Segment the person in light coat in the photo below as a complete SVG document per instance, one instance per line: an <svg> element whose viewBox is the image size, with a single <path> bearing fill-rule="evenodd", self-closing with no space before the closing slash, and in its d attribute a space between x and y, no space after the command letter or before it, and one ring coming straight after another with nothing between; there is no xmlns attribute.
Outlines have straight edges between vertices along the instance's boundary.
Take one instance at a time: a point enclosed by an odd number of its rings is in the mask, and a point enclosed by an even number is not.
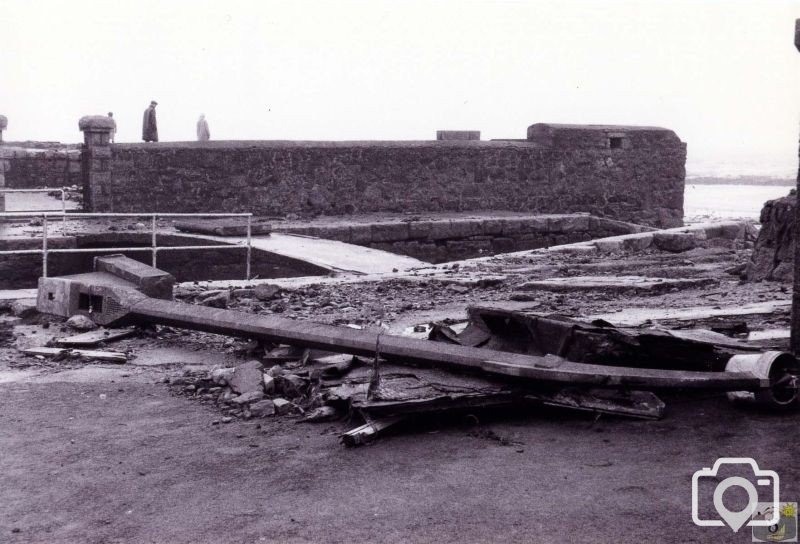
<svg viewBox="0 0 800 544"><path fill-rule="evenodd" d="M201 114L196 126L197 138L198 141L210 141L210 133L207 121L204 114Z"/></svg>

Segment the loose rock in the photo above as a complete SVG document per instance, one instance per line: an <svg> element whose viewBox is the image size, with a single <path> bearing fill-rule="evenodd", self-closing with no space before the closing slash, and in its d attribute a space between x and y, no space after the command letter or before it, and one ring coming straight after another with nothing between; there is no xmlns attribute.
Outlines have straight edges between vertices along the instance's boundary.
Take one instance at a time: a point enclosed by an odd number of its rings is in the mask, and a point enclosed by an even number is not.
<svg viewBox="0 0 800 544"><path fill-rule="evenodd" d="M223 291L203 299L200 302L201 305L210 307L223 308L227 308L230 301L230 293L227 291Z"/></svg>
<svg viewBox="0 0 800 544"><path fill-rule="evenodd" d="M273 299L279 296L281 290L278 286L270 284L260 284L255 287L254 294L257 299L261 301L268 301Z"/></svg>
<svg viewBox="0 0 800 544"><path fill-rule="evenodd" d="M275 411L278 415L284 415L290 413L294 407L294 404L287 400L282 398L277 398L272 401L274 405Z"/></svg>
<svg viewBox="0 0 800 544"><path fill-rule="evenodd" d="M253 360L235 367L233 374L229 380L228 384L234 392L242 394L254 391L263 391L262 364L258 361Z"/></svg>
<svg viewBox="0 0 800 544"><path fill-rule="evenodd" d="M243 405L262 400L264 397L264 391L250 391L232 399L231 402L238 405Z"/></svg>
<svg viewBox="0 0 800 544"><path fill-rule="evenodd" d="M210 377L213 382L221 386L227 385L234 374L235 370L234 368L218 368L213 370L212 371Z"/></svg>
<svg viewBox="0 0 800 544"><path fill-rule="evenodd" d="M296 398L304 395L306 387L306 381L300 377L294 374L286 374L276 378L277 387L280 392L290 398Z"/></svg>
<svg viewBox="0 0 800 544"><path fill-rule="evenodd" d="M84 315L74 315L67 320L66 324L71 328L84 331L93 330L98 328L98 325L96 324L89 318Z"/></svg>
<svg viewBox="0 0 800 544"><path fill-rule="evenodd" d="M262 400L251 405L249 409L252 417L262 417L276 414L275 413L275 406L272 400L266 399L267 400Z"/></svg>

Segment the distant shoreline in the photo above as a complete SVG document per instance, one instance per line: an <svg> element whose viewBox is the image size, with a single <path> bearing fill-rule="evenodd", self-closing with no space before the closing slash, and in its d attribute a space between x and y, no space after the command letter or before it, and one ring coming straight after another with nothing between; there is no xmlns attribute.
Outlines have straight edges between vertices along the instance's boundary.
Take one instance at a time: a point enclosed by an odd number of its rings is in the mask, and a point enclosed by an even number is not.
<svg viewBox="0 0 800 544"><path fill-rule="evenodd" d="M750 175L746 176L720 177L710 176L688 177L685 179L686 184L705 185L741 185L764 186L781 186L794 187L797 183L797 179L789 178Z"/></svg>

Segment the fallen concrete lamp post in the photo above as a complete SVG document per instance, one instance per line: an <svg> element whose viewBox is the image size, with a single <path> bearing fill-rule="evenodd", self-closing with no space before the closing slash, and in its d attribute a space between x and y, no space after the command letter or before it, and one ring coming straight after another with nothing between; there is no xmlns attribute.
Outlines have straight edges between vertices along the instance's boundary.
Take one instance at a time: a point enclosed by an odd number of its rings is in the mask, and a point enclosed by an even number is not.
<svg viewBox="0 0 800 544"><path fill-rule="evenodd" d="M193 305L170 300L173 280L169 274L119 255L95 258L95 272L57 278L40 278L37 305L39 311L68 317L77 314L89 315L97 324L115 326L134 323L162 324L175 327L369 357L374 356L379 333L354 329ZM572 362L555 355L538 356L380 334L380 356L390 362L481 373L525 381L593 387L637 389L708 389L733 392L751 392L755 400L780 407L795 403L797 396L796 385L797 365L793 356L786 354L771 355L763 360L740 359L724 372L711 372L610 366Z"/></svg>
<svg viewBox="0 0 800 544"><path fill-rule="evenodd" d="M749 374L765 381L769 386L751 390L729 392L728 397L733 402L755 404L780 409L791 407L798 402L798 376L800 369L796 358L789 353L777 351L762 352L756 347L724 335L703 329L685 330L640 329L615 326L603 321L584 322L558 315L544 315L487 306L473 306L468 309L468 326L459 334L443 324L435 324L429 336L432 340L456 344L540 356L548 354L566 357L570 360L610 367L646 366L654 369L682 371L695 371L700 368L706 374Z"/></svg>

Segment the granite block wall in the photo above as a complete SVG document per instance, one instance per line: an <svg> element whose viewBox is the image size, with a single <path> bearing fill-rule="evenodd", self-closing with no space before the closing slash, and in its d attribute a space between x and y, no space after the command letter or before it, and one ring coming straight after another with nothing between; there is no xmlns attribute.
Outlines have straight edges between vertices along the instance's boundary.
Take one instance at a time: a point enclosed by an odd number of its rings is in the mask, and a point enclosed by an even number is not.
<svg viewBox="0 0 800 544"><path fill-rule="evenodd" d="M2 146L7 164L5 175L6 187L10 189L22 189L51 187L55 188L82 184L81 172L80 151L77 146L65 147L47 146L40 143L35 147L19 147L8 145Z"/></svg>
<svg viewBox="0 0 800 544"><path fill-rule="evenodd" d="M592 128L576 131L555 127L556 137L518 141L331 142L235 141L111 145L108 165L97 164L98 169L108 173L85 182L86 206L97 212L250 212L264 216L292 213L345 214L371 212L419 212L501 210L531 213L586 213L626 221L663 227L682 225L686 147L672 131L661 129L630 129L614 127L614 137ZM586 130L593 136L587 141Z"/></svg>

